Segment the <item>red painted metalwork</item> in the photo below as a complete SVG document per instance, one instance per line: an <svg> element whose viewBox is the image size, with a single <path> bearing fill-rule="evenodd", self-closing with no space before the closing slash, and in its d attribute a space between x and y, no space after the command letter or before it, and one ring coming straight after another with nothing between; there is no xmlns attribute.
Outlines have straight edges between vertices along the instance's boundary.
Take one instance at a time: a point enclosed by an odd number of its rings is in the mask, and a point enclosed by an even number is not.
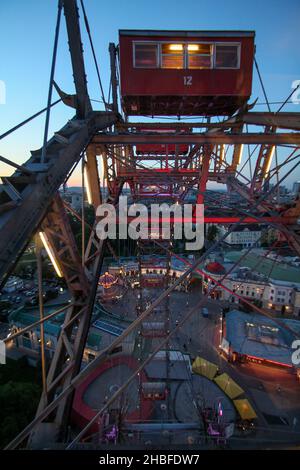
<svg viewBox="0 0 300 470"><path fill-rule="evenodd" d="M189 150L189 146L185 144L181 144L177 145L177 149L175 144L154 144L150 145L146 144L137 144L136 147L136 155L183 155L187 154L188 150ZM178 133L173 129L152 129L144 128L139 131L143 133L151 132L160 133L158 134L167 133L173 133L171 132ZM179 133L189 132L191 129L180 129Z"/></svg>
<svg viewBox="0 0 300 470"><path fill-rule="evenodd" d="M72 418L73 423L82 428L96 415L96 410L94 409L85 402L84 395L90 384L107 371L107 370L120 365L125 365L134 372L138 367L138 362L133 357L127 356L120 356L114 357L105 362L85 379L76 390L73 403ZM141 410L136 409L126 416L126 422L138 422L141 418L146 421L150 417L152 410L151 403L142 396L140 401L141 405ZM88 435L98 432L101 425L101 419L99 423L94 423L90 428L87 434ZM148 380L146 374L142 370L141 375L141 379L145 384Z"/></svg>
<svg viewBox="0 0 300 470"><path fill-rule="evenodd" d="M121 84L122 106L127 115L229 115L246 103L251 94L252 80L252 71L254 52L254 32L246 31L163 31L119 30L121 76ZM237 68L214 68L223 65L217 57L217 51L225 45L234 47L238 45L238 62L233 65ZM195 56L192 51L198 45L202 54L199 63L195 63ZM175 46L179 47L182 44L182 52L174 50ZM170 49L169 55L163 52L168 45ZM158 44L157 49L151 51L151 45ZM138 61L139 55L144 53L144 60ZM157 55L157 60L153 59L153 53ZM137 47L140 47L140 52L135 52ZM141 50L144 44L148 49Z"/></svg>
<svg viewBox="0 0 300 470"><path fill-rule="evenodd" d="M258 218L252 217L246 217L243 219L243 223L247 224L251 223L254 224L262 225L274 223L278 224L291 225L296 223L296 217L287 217L271 216L267 217L259 216ZM240 217L232 216L204 216L204 223L227 224L232 224L240 221ZM182 217L182 219L178 218L174 218L172 214L170 214L170 223L180 223L182 220L182 223L196 223L197 221L196 217ZM163 222L168 222L168 219L162 217L158 218L154 218L150 219L145 219L139 216L139 220L142 222L150 222L159 224ZM132 216L128 216L127 219L128 223L136 218ZM120 223L118 218L116 218L116 224ZM282 236L282 241L286 238ZM124 223L123 218L121 223Z"/></svg>

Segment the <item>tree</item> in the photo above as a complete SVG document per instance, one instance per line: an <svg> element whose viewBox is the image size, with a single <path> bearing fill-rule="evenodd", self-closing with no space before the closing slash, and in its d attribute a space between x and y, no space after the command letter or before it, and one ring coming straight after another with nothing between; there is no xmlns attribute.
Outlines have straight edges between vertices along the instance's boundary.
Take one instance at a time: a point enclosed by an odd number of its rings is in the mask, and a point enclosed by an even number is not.
<svg viewBox="0 0 300 470"><path fill-rule="evenodd" d="M219 230L217 226L215 225L210 225L208 228L206 238L208 241L213 242L216 238L219 233Z"/></svg>
<svg viewBox="0 0 300 470"><path fill-rule="evenodd" d="M6 384L0 385L0 401L1 405L0 410L0 420L1 424L0 431L0 444L1 448L5 447L34 417L35 415L40 396L40 388L37 384L31 383L26 383L9 381Z"/></svg>

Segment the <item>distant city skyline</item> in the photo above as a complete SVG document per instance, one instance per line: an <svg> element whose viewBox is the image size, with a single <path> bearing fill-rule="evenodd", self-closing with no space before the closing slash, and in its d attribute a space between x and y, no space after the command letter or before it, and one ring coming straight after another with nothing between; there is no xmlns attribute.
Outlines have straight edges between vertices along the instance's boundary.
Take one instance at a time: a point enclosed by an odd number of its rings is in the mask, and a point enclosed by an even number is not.
<svg viewBox="0 0 300 470"><path fill-rule="evenodd" d="M128 2L117 0L112 5L89 0L85 0L85 7L87 12L106 97L108 96L109 80L109 61L108 46L109 42L118 42L118 29L185 29L189 30L214 29L243 29L256 31L256 57L263 79L269 101L275 103L284 101L292 91L292 83L300 78L300 50L298 46L300 38L299 24L300 10L300 3L295 0L284 2L279 0L259 2L255 0L250 3L233 0L226 1L216 0L213 8L208 0L200 2L188 0L182 4L176 4L168 0L155 0L151 2L132 0ZM4 20L1 29L1 43L5 45L2 51L2 63L6 65L1 70L0 79L6 88L6 99L4 104L0 104L0 134L41 109L46 105L57 8L57 2L50 0L39 2L35 0L22 1L16 0L12 2L1 2L0 13ZM2 141L0 154L18 163L26 161L30 156L30 151L42 146L45 114ZM64 18L62 16L55 80L66 93L74 93L74 88ZM99 86L81 14L81 27L89 92L91 99L100 100ZM73 114L73 110L60 103L52 110L49 134L49 139ZM257 73L254 68L253 91L250 102L258 98L258 104L254 109L260 111L267 110L262 90L258 78ZM289 189L300 177L300 170L296 170L284 183ZM79 169L75 171L70 180L70 185L80 185L81 177ZM300 104L287 103L282 111L300 111ZM8 166L0 162L0 175L9 175L13 170ZM94 109L104 109L101 103L93 101ZM280 104L272 104L270 108L274 111L279 109ZM281 149L278 153L279 163L283 157ZM53 101L57 99L57 93L53 91ZM209 184L216 189L216 184Z"/></svg>

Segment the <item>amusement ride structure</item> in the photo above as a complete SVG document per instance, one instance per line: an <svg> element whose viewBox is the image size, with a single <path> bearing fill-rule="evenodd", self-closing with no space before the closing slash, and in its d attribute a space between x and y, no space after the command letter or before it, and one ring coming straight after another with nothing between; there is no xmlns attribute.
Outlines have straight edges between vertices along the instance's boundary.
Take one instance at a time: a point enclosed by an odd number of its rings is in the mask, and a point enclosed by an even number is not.
<svg viewBox="0 0 300 470"><path fill-rule="evenodd" d="M44 142L40 149L33 151L28 161L18 165L0 156L0 160L15 168L14 174L2 178L0 189L0 282L4 285L30 240L35 236L38 258L42 241L59 276L64 278L72 298L65 310L65 316L58 342L47 376L42 354L43 392L35 419L8 445L9 449L20 447L48 447L60 444L69 448L80 442L87 432L85 427L73 440L69 437L69 425L75 389L94 371L109 358L112 352L132 331L139 331L142 339L157 332L157 345L146 358L141 356L133 374L107 401L91 420L88 427L107 414L108 409L155 354L162 349L168 350L169 341L195 311L190 308L174 328L170 327L168 298L171 292L183 282L191 272L198 269L217 245L226 239L226 234L195 261L187 262L187 269L175 282L169 283L170 258L172 254L172 235L170 240L138 241L138 263L142 272L143 255L149 245L166 255L166 272L164 288L154 301L146 303L140 294L137 316L128 327L85 368L80 367L90 324L107 240L99 240L96 232L97 216L84 252L79 252L68 219L69 206L61 197L59 189L66 184L76 165L81 164L84 183L89 202L96 209L104 201L117 206L124 187L130 189L132 203L160 201L182 205L192 189L196 192L196 204L205 204L204 222L228 225L228 233L241 224L258 224L275 228L300 257L299 200L288 206L280 202L277 189L299 165L300 127L300 114L281 111L285 103L275 112L254 112L248 101L251 95L253 63L258 68L255 58L254 31L164 31L120 30L119 45L109 44L111 69L110 100L103 99L105 111L93 111L88 91L81 38L77 0L59 0L47 109ZM70 95L62 92L55 81L55 64L62 11L65 17L76 94ZM48 129L54 86L64 104L75 108L75 115L48 140ZM227 185L227 193L217 200L206 191L209 181ZM230 200L233 191L245 201L243 207L231 207ZM119 427L115 423L106 437L108 442L116 442ZM82 1L83 17L96 61L95 53L87 18ZM49 317L42 315L38 323L42 334L43 324ZM139 391L152 389L139 380ZM100 162L104 170L102 182L98 170ZM106 201L101 190L105 182L107 189ZM154 311L160 311L159 320L154 320ZM156 118L154 122L145 121L144 117ZM1 139L12 132L15 128L2 135ZM254 309L264 313L261 308L254 305ZM10 341L21 332L10 336ZM42 274L40 269L40 294Z"/></svg>

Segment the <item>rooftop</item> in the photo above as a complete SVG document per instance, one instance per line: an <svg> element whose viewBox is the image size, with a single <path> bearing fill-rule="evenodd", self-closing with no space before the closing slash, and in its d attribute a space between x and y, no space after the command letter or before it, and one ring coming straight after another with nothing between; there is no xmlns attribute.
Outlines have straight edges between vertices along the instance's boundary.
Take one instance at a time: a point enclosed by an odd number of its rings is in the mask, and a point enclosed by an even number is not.
<svg viewBox="0 0 300 470"><path fill-rule="evenodd" d="M259 258L257 253L251 252L244 256L242 260L238 264L239 266L248 267L276 281L285 281L297 284L300 280L300 269L296 267L289 266L285 266L284 264L275 262L267 258L263 258L261 253ZM241 251L231 251L226 253L226 259L232 262L240 261L241 255ZM259 259L262 261L258 264Z"/></svg>
<svg viewBox="0 0 300 470"><path fill-rule="evenodd" d="M134 36L148 36L155 37L153 36L188 37L186 38L193 37L223 37L227 36L230 37L255 37L255 31L249 30L193 30L133 30L123 30L119 30L119 35Z"/></svg>
<svg viewBox="0 0 300 470"><path fill-rule="evenodd" d="M235 310L231 310L226 316L226 338L229 342L233 350L239 353L288 365L292 365L291 359L293 350L291 349L291 345L296 336L300 334L300 321L285 319L281 319L282 326L273 320L258 314L250 314ZM292 331L285 328L284 324L296 333L294 335Z"/></svg>
<svg viewBox="0 0 300 470"><path fill-rule="evenodd" d="M39 315L38 308L32 308L28 309L21 307L10 314L9 320L11 325L13 324L22 328L30 325L39 320ZM48 321L44 322L44 326L45 334L57 337L59 336L65 313L63 312ZM90 331L87 339L87 346L93 349L99 350L102 339L102 335L96 330L94 329ZM44 311L45 315L49 315L63 305L53 305L50 307L44 306ZM31 329L37 331L39 330L39 325Z"/></svg>

